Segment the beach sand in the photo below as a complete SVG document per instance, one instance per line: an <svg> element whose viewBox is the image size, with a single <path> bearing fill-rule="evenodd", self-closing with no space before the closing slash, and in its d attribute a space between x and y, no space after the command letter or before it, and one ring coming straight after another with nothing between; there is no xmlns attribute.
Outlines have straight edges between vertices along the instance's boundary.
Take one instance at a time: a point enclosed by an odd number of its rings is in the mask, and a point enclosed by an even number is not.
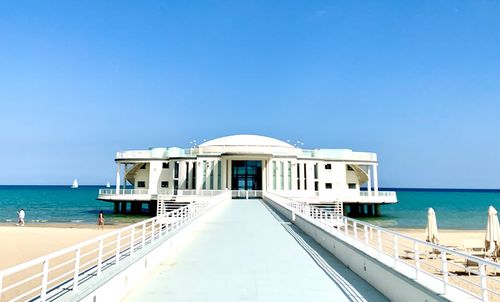
<svg viewBox="0 0 500 302"><path fill-rule="evenodd" d="M463 245L463 238L479 238L483 240L485 239L486 230L458 230L442 229L438 229L439 235L440 244L445 246L449 246L461 248ZM420 240L425 241L426 239L425 229L404 229L392 228L390 229L397 232Z"/></svg>
<svg viewBox="0 0 500 302"><path fill-rule="evenodd" d="M23 227L12 225L4 225L0 226L0 270L40 257L61 249L101 235L123 226L121 225L106 225L104 230L97 230L97 226L92 225L72 224L29 224Z"/></svg>

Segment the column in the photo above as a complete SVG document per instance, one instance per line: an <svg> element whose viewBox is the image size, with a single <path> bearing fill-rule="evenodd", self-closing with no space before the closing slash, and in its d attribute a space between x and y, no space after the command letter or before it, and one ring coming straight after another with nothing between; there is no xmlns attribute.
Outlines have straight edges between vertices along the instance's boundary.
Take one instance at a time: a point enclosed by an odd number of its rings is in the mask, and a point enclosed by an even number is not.
<svg viewBox="0 0 500 302"><path fill-rule="evenodd" d="M378 177L377 166L378 166L376 163L373 167L374 171L373 170L374 178L374 192L375 196L378 196Z"/></svg>
<svg viewBox="0 0 500 302"><path fill-rule="evenodd" d="M368 181L367 186L368 196L371 196L372 187L371 178L371 168L372 168L369 164L367 167Z"/></svg>
<svg viewBox="0 0 500 302"><path fill-rule="evenodd" d="M124 166L123 187L124 192L125 192L126 186L126 179L127 169L127 165L125 162Z"/></svg>
<svg viewBox="0 0 500 302"><path fill-rule="evenodd" d="M119 194L120 190L120 165L121 164L117 163L116 180L116 194Z"/></svg>

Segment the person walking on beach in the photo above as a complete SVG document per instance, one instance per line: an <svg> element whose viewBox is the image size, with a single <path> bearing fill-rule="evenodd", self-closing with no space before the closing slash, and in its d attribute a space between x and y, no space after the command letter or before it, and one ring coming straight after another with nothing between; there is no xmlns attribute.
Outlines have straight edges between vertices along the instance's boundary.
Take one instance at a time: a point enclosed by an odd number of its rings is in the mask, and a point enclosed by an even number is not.
<svg viewBox="0 0 500 302"><path fill-rule="evenodd" d="M98 229L99 229L103 230L104 228L104 218L103 211L101 210L98 215Z"/></svg>
<svg viewBox="0 0 500 302"><path fill-rule="evenodd" d="M17 225L24 226L25 222L24 223L25 217L25 212L23 208L22 208L17 212L18 216L18 221Z"/></svg>

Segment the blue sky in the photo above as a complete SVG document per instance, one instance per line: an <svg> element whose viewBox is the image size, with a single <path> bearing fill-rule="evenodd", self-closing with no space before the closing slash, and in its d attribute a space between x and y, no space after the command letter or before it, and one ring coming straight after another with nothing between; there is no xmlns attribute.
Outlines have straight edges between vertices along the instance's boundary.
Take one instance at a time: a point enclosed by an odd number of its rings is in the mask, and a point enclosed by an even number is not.
<svg viewBox="0 0 500 302"><path fill-rule="evenodd" d="M2 1L0 7L0 155L3 160L0 184L70 184L75 176L84 184L101 184L114 180L114 153L119 150L140 149L156 146L189 146L189 141L240 133L265 135L277 138L304 141L305 147L344 148L378 153L381 186L469 188L499 188L500 119L500 3L492 1L117 1Z"/></svg>

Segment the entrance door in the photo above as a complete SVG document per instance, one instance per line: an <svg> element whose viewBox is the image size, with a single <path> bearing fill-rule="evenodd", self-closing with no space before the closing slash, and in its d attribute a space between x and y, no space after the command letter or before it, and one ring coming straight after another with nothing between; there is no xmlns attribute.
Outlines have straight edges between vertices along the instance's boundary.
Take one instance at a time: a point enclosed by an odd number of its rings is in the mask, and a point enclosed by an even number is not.
<svg viewBox="0 0 500 302"><path fill-rule="evenodd" d="M262 190L262 161L250 160L232 160L232 190Z"/></svg>

